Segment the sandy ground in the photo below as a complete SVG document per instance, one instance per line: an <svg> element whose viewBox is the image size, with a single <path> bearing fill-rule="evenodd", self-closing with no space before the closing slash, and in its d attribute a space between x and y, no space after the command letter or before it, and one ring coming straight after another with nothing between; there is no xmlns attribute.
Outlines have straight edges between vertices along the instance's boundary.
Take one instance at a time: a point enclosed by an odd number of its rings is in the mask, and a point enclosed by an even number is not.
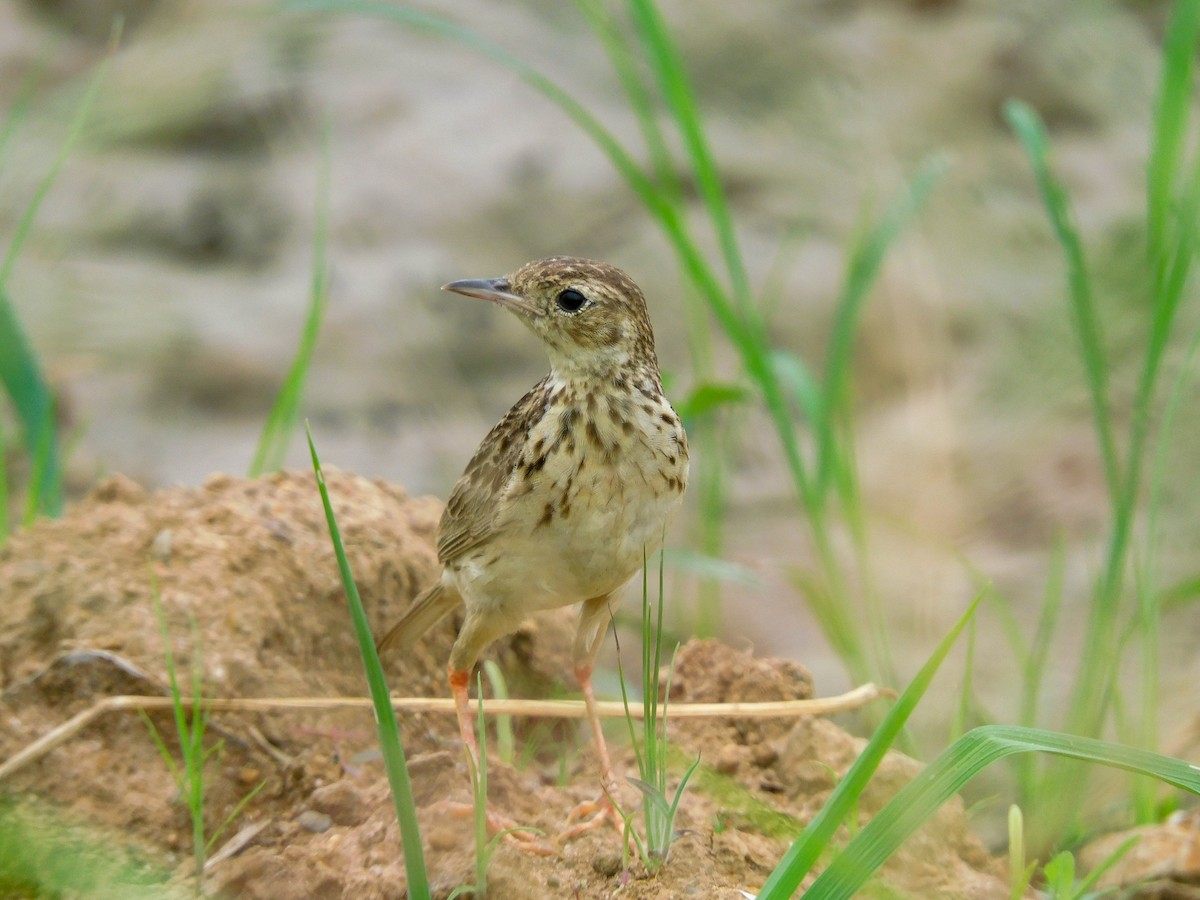
<svg viewBox="0 0 1200 900"><path fill-rule="evenodd" d="M206 694L223 697L329 697L362 695L362 673L312 477L302 472L253 480L215 479L202 488L146 493L124 479L107 482L62 521L41 524L0 554L0 579L11 587L0 615L0 758L7 758L105 694L162 694L168 677L152 599L156 585L181 670L199 655ZM405 877L394 814L369 711L314 712L280 711L262 714L212 713L209 741L222 743L211 764L206 821L214 829L255 784L266 784L226 833L238 849L208 868L206 886L225 897L400 897ZM491 897L736 897L762 883L799 827L814 814L863 743L823 719L743 721L721 719L673 724L669 735L681 761L701 757L702 768L679 809L677 838L666 865L652 877L636 861L623 865L619 836L605 829L565 844L559 856L539 857L505 844L490 868ZM0 788L71 809L71 814L122 836L149 867L183 879L189 870L190 826L173 783L144 723L132 711L107 715L9 777ZM433 499L411 499L392 486L336 472L328 480L357 581L377 633L432 574L431 533L439 508ZM535 751L521 766L492 765L489 772L491 807L553 836L563 830L570 809L598 794L598 780L587 734L517 720L519 742ZM436 896L474 878L470 823L441 808L444 800L470 801L466 770L450 716L408 715L401 722ZM961 802L955 800L889 863L882 881L908 897L1008 897L999 866L967 828ZM805 699L813 694L812 677L796 663L757 658L710 640L690 643L679 652L671 690L676 703ZM536 696L562 690L571 636L569 613L537 621L494 650L515 695ZM456 624L448 621L411 653L390 664L390 689L403 696L445 696L442 674ZM920 767L910 759L893 754L860 805L866 818ZM173 728L165 712L151 719L163 735ZM623 751L617 763L627 774L635 771L631 755ZM634 808L638 795L628 786L620 802Z"/></svg>

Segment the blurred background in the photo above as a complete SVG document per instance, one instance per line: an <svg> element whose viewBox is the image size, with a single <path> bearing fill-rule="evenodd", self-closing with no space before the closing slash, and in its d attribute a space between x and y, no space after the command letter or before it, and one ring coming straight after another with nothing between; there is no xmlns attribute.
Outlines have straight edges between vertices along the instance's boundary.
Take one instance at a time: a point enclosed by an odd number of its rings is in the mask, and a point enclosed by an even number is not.
<svg viewBox="0 0 1200 900"><path fill-rule="evenodd" d="M0 158L0 235L6 244L57 152L108 44L113 14L124 15L124 31L92 114L44 204L6 286L21 322L61 395L69 485L76 496L103 475L121 472L147 485L200 484L213 472L243 474L299 341L309 294L323 145L328 135L330 297L302 404L326 462L444 498L483 434L546 369L538 342L498 309L438 292L448 279L502 275L530 259L559 253L601 258L623 267L645 288L672 397L683 398L697 386L685 323L691 290L658 226L587 135L511 71L459 44L365 15L307 13L244 0L11 0L0 5L0 110L28 103ZM924 161L939 155L948 165L927 203L889 252L858 327L854 357L855 446L873 577L899 674L909 677L973 595L990 580L998 597L980 613L971 685L981 710L1010 721L1017 699L1013 635L1028 644L1057 572L1064 605L1043 698L1043 724L1060 724L1085 613L1108 531L1108 498L1067 302L1065 268L1023 151L1000 113L1005 100L1019 97L1041 113L1092 265L1114 372L1114 410L1124 416L1148 318L1138 267L1144 248L1144 176L1167 3L1048 3L1043 0L815 0L745 4L665 0L661 7L688 69L773 343L821 371L851 248ZM844 690L851 680L806 604L797 580L813 554L777 438L754 400L729 413L702 452L723 454L722 553L736 577L720 580L718 633L736 645L799 660L815 672L819 694ZM405 3L459 24L505 48L569 92L642 158L638 127L601 44L575 5L544 0ZM1196 417L1182 414L1161 457L1163 487L1155 565L1161 584L1194 578L1197 542ZM1185 606L1162 631L1164 750L1182 753L1194 714L1196 616ZM672 628L688 632L699 586L679 576L670 597ZM726 384L744 383L736 354L712 325L714 375ZM668 544L695 549L701 527L694 494ZM952 710L964 667L937 687ZM1179 374L1187 346L1169 347L1167 382ZM1192 335L1200 316L1185 303L1180 331ZM294 440L288 465L308 465L302 441Z"/></svg>

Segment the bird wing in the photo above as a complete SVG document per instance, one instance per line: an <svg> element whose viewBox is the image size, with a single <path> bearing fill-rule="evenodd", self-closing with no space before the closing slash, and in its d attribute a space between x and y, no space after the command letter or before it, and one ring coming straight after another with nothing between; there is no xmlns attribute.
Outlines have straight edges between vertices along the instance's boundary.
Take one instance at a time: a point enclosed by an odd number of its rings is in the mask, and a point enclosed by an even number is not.
<svg viewBox="0 0 1200 900"><path fill-rule="evenodd" d="M541 417L548 401L548 375L518 401L484 439L452 491L439 524L437 550L440 563L445 567L467 552L487 542L496 530L502 501L510 478L520 463L529 430Z"/></svg>

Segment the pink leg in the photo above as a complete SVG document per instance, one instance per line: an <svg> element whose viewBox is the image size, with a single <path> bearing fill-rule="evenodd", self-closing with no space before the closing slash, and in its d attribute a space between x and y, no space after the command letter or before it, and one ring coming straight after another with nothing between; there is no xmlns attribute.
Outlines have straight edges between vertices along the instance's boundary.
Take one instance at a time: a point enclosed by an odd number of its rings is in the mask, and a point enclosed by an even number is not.
<svg viewBox="0 0 1200 900"><path fill-rule="evenodd" d="M448 670L448 679L456 709L457 718L461 736L473 763L477 769L479 762L479 757L468 693L470 676L469 671L457 670L451 666Z"/></svg>
<svg viewBox="0 0 1200 900"><path fill-rule="evenodd" d="M601 770L601 786L606 796L615 796L617 789L617 783L603 734L591 680L592 668L590 665L576 669L576 674L581 686Z"/></svg>
<svg viewBox="0 0 1200 900"><path fill-rule="evenodd" d="M473 766L473 771L478 772L480 756L476 739L468 690L470 676L469 672L455 669L451 666L448 673L449 682L454 700L461 736ZM526 828L520 828L515 820L489 810L486 815L487 829L493 835L504 832L506 840L527 851L542 855L557 855L558 851ZM439 807L457 816L474 814L473 806L445 800Z"/></svg>
<svg viewBox="0 0 1200 900"><path fill-rule="evenodd" d="M578 823L567 828L560 836L560 840L570 840L587 832L608 824L614 827L624 841L626 824L616 809L614 800L618 787L602 730L591 680L592 668L590 664L576 668L576 674L581 686L593 735L601 773L602 794L597 800L578 805L569 814L568 823L580 819Z"/></svg>

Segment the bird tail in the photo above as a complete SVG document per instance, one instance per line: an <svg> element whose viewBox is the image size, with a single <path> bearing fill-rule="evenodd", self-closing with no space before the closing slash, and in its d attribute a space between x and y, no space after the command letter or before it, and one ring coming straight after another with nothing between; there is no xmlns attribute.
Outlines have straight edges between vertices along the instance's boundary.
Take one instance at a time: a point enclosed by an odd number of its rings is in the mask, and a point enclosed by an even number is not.
<svg viewBox="0 0 1200 900"><path fill-rule="evenodd" d="M392 649L410 647L459 603L460 598L456 590L447 590L440 581L421 593L404 615L377 643L376 647L379 652Z"/></svg>

